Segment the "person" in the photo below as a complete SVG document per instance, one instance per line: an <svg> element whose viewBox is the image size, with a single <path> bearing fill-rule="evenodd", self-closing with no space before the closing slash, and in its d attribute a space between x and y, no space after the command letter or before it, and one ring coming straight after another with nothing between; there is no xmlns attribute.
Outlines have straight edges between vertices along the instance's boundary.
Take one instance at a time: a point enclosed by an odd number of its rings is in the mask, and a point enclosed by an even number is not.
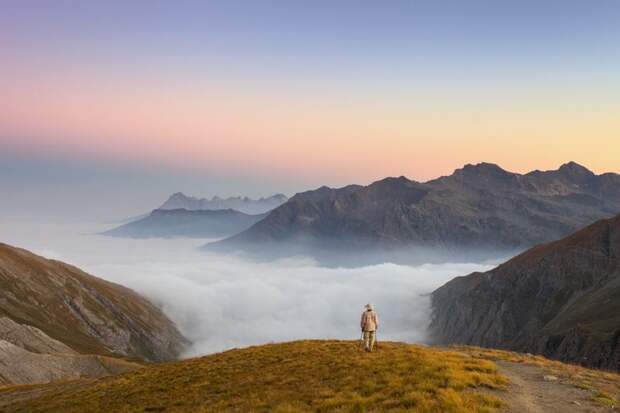
<svg viewBox="0 0 620 413"><path fill-rule="evenodd" d="M362 314L361 319L361 327L363 334L365 349L368 353L373 351L376 339L376 331L379 325L379 322L377 314L374 310L373 306L370 303L365 306L365 310Z"/></svg>

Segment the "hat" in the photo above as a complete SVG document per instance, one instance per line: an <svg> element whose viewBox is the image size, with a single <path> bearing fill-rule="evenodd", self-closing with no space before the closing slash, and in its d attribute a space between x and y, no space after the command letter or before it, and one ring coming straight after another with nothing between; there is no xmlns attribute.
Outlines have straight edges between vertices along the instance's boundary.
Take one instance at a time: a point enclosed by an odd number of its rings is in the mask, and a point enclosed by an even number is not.
<svg viewBox="0 0 620 413"><path fill-rule="evenodd" d="M373 310L373 305L369 303L365 305L365 308L368 310Z"/></svg>

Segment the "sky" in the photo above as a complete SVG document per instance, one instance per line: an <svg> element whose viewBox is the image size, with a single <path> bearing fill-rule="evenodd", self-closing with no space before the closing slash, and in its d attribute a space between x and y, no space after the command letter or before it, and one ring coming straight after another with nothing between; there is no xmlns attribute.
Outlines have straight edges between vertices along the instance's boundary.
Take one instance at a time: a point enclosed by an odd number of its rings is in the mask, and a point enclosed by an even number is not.
<svg viewBox="0 0 620 413"><path fill-rule="evenodd" d="M597 172L620 171L620 2L616 0L424 1L103 1L4 0L0 16L0 190L4 196L0 212L14 214L118 218L154 208L174 191L203 196L291 194L323 185L366 184L386 176L401 176L422 181L449 173L467 163L493 162L515 172L554 168L572 159Z"/></svg>

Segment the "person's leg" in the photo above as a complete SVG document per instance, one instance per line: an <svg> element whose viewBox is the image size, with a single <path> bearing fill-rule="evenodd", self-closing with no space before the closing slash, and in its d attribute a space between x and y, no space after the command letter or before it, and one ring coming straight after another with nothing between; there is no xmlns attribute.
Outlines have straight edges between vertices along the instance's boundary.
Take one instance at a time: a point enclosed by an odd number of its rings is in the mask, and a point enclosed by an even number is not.
<svg viewBox="0 0 620 413"><path fill-rule="evenodd" d="M375 343L376 335L376 331L373 331L369 332L369 347L370 351L373 351Z"/></svg>
<svg viewBox="0 0 620 413"><path fill-rule="evenodd" d="M365 349L366 351L370 351L370 332L366 331L363 332L363 333Z"/></svg>

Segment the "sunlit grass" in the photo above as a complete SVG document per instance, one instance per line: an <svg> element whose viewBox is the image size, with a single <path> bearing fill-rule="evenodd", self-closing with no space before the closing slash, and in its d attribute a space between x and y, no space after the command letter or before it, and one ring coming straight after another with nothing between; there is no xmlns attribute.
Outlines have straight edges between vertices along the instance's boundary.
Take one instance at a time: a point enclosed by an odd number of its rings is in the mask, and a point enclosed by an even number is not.
<svg viewBox="0 0 620 413"><path fill-rule="evenodd" d="M611 407L618 404L617 399L613 394L620 394L620 375L615 372L591 369L577 365L548 359L544 357L530 354L526 354L509 351L465 346L452 346L449 350L462 352L470 355L475 358L487 359L493 361L505 361L515 363L524 363L536 365L540 367L546 372L559 377L562 382L570 384L577 388L593 393L590 399L600 405L607 407Z"/></svg>
<svg viewBox="0 0 620 413"><path fill-rule="evenodd" d="M11 405L7 411L24 412L188 412L402 412L406 411L447 413L492 412L502 404L496 397L474 391L478 388L495 389L504 387L508 381L497 372L494 362L440 349L383 342L377 352L369 354L360 350L357 343L342 341L300 341L234 350L206 357L148 367L125 375L89 381L78 381L50 387L47 393L36 399Z"/></svg>

